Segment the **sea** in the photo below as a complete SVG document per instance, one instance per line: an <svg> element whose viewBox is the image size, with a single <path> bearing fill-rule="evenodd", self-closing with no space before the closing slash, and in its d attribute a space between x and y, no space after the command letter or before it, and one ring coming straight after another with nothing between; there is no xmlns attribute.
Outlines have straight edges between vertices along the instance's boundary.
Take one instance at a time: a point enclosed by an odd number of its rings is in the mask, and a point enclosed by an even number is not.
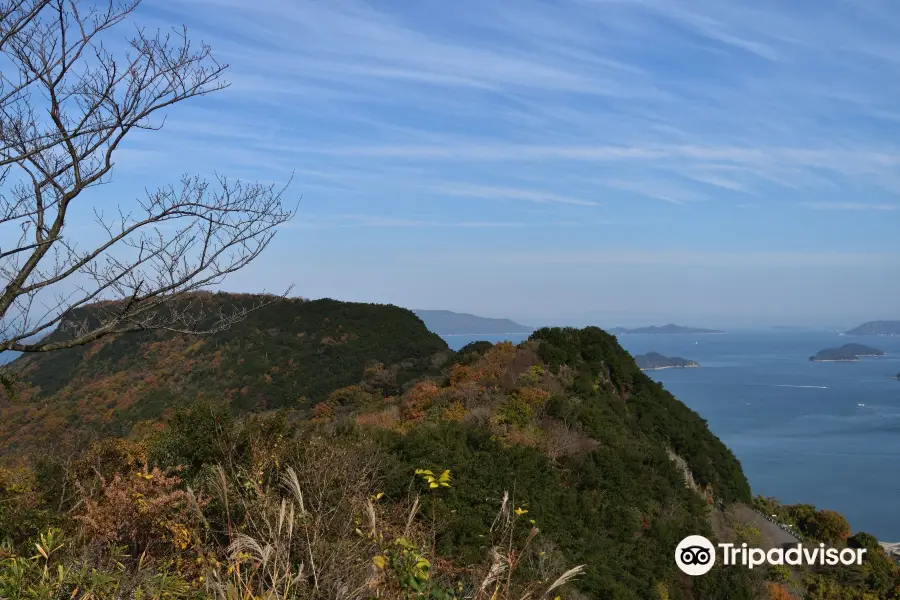
<svg viewBox="0 0 900 600"><path fill-rule="evenodd" d="M700 335L618 335L619 343L633 355L652 351L697 361L701 368L650 371L646 372L707 421L710 428L737 456L750 482L754 495L773 496L784 504L805 503L837 511L846 517L854 532L865 531L884 541L900 543L900 381L894 378L900 371L900 336L843 336L836 332L772 330ZM819 350L854 342L886 351L886 357L863 358L857 362L812 363L807 359ZM454 350L476 340L521 342L527 334L444 336Z"/></svg>

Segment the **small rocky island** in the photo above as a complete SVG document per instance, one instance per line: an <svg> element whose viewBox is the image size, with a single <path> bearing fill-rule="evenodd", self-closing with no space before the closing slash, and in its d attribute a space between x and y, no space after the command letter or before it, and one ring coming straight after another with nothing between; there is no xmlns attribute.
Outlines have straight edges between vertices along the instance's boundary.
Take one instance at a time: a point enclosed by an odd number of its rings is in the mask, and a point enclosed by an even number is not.
<svg viewBox="0 0 900 600"><path fill-rule="evenodd" d="M655 352L650 352L645 354L634 356L635 364L643 371L648 370L658 370L672 368L695 368L700 366L697 362L679 357L667 357Z"/></svg>
<svg viewBox="0 0 900 600"><path fill-rule="evenodd" d="M877 357L884 356L886 353L881 350L860 344L846 344L836 348L823 349L809 359L811 362L840 362L857 361L861 357Z"/></svg>

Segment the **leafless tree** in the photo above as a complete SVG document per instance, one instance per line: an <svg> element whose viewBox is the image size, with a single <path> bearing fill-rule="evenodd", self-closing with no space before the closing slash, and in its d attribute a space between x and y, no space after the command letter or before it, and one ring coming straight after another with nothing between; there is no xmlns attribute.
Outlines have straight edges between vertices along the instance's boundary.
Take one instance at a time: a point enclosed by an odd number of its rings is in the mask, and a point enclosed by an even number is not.
<svg viewBox="0 0 900 600"><path fill-rule="evenodd" d="M87 343L109 334L159 328L191 332L223 329L254 307L212 314L182 301L191 292L213 284L254 260L272 239L276 229L293 215L282 203L284 188L217 177L212 181L185 175L179 183L150 192L127 208L92 211L103 237L83 249L66 233L67 217L92 196L83 192L109 181L117 148L131 131L160 129L163 109L189 99L219 91L228 85L222 78L226 65L216 62L206 45L191 44L186 29L151 33L138 28L122 52L112 51L103 41L132 15L140 0L0 0L0 351L44 352ZM66 318L89 304L91 319ZM45 335L62 326L65 335Z"/></svg>

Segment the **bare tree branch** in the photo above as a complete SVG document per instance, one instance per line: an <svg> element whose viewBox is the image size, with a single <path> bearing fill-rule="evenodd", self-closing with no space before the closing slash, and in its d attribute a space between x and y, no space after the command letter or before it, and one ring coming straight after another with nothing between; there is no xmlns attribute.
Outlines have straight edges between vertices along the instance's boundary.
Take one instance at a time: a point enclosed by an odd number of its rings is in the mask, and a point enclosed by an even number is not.
<svg viewBox="0 0 900 600"><path fill-rule="evenodd" d="M0 183L0 351L43 352L83 344L107 335L145 329L167 329L183 332L214 331L228 326L254 308L245 306L227 314L207 314L193 293L248 265L267 247L278 227L290 219L293 213L283 206L284 187L230 180L220 175L212 181L185 175L178 184L151 191L128 211L120 207L111 218L95 210L96 225L103 238L83 249L65 232L72 205L85 201L84 191L106 182L114 166L114 155L127 135L135 130L159 130L150 118L172 105L228 87L222 76L227 66L214 61L209 46L192 44L185 29L152 33L138 27L124 52L112 52L104 46L100 35L126 21L141 0L0 0Z"/></svg>

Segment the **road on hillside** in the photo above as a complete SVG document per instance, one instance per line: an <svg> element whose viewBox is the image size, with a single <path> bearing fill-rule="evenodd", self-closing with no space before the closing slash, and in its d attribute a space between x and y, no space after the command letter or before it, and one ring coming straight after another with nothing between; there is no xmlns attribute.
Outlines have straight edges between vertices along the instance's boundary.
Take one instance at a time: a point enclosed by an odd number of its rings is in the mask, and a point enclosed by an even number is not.
<svg viewBox="0 0 900 600"><path fill-rule="evenodd" d="M767 542L773 547L779 547L786 544L793 545L802 541L790 532L783 529L777 524L769 520L762 514L745 505L734 506L735 515L738 519L754 526L760 531L763 541Z"/></svg>

